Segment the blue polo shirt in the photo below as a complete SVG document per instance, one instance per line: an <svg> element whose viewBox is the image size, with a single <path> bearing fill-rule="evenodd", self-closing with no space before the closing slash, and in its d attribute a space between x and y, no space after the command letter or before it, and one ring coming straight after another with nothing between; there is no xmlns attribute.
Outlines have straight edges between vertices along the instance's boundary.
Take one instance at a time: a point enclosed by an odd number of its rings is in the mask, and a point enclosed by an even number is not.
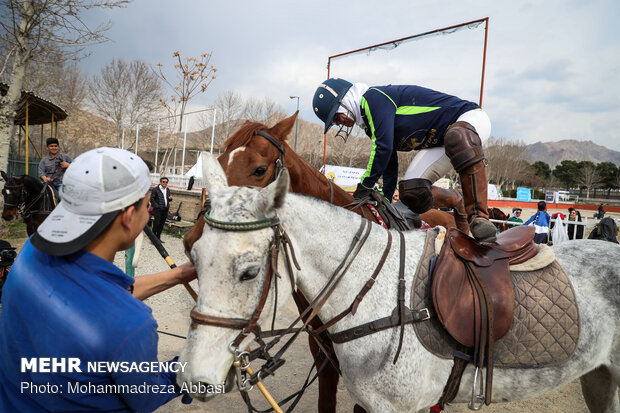
<svg viewBox="0 0 620 413"><path fill-rule="evenodd" d="M370 87L364 94L360 105L366 133L373 142L372 150L366 171L361 181L365 187L372 188L383 175L383 193L390 200L395 190L398 176L398 162L397 151L408 151L443 146L443 138L447 128L457 120L464 112L480 108L477 104L457 97L415 85L390 85Z"/></svg>
<svg viewBox="0 0 620 413"><path fill-rule="evenodd" d="M176 374L159 367L147 367L147 371L136 371L137 363L157 362L157 325L148 306L132 296L129 290L134 281L111 263L84 250L65 257L53 257L38 250L27 241L14 263L3 289L2 306L0 317L0 412L81 411L152 411L178 395L180 388L175 384ZM54 358L59 362L64 359L78 359L81 372L60 367L54 372L32 372L32 364L23 372L23 358L31 363L33 358ZM125 362L125 372L100 365L89 369L88 362Z"/></svg>

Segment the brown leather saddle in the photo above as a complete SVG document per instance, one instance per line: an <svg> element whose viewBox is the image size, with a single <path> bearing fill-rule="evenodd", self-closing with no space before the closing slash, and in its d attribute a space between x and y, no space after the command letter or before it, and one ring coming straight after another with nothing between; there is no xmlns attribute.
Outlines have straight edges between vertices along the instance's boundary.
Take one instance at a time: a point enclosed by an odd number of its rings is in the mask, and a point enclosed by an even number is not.
<svg viewBox="0 0 620 413"><path fill-rule="evenodd" d="M515 304L513 287L510 276L509 265L523 262L537 255L537 247L533 242L534 228L530 226L519 226L499 234L495 244L480 243L457 229L452 228L447 230L444 243L432 273L431 293L435 310L441 323L452 337L465 347L465 353L471 354L471 362L478 368L487 367L485 404L489 404L491 400L493 357L493 342L503 337L511 326Z"/></svg>

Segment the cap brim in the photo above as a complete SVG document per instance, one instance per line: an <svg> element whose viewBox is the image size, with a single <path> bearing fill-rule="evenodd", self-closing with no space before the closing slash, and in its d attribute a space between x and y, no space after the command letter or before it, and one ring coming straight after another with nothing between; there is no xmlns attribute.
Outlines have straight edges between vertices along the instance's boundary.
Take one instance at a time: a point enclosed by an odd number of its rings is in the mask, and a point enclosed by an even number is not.
<svg viewBox="0 0 620 413"><path fill-rule="evenodd" d="M56 256L63 256L72 254L84 248L102 232L106 229L115 218L119 214L120 210L101 215L84 215L76 214L67 210L61 201L58 205L38 228L36 233L31 237L31 243L38 249L48 254Z"/></svg>
<svg viewBox="0 0 620 413"><path fill-rule="evenodd" d="M329 113L326 121L325 124L324 134L326 134L333 124L332 122L335 115L340 105L338 102L337 106L336 104Z"/></svg>

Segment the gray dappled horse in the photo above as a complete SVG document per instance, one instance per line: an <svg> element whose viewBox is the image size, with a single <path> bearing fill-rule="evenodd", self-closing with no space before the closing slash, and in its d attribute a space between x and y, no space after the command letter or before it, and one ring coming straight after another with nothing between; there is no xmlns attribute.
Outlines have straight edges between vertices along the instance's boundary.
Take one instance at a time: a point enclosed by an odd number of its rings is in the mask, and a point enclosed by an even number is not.
<svg viewBox="0 0 620 413"><path fill-rule="evenodd" d="M266 330L270 324L277 298L277 306L282 307L292 292L292 285L287 279L286 263L281 253L278 267L282 277L277 290L266 281L270 273L269 250L275 235L272 228L263 226L251 231L228 231L225 226L232 224L278 221L294 247L301 271L292 268L292 281L311 301L319 295L343 259L360 224L360 216L309 197L289 194L288 172L283 172L276 181L262 190L246 187L229 187L222 169L213 157L203 155L203 167L212 206L210 217L214 226L206 224L202 236L193 246L191 255L198 272L200 290L194 313L206 318L230 321L207 325L193 325L179 360L188 363L186 370L177 377L179 382L219 384L224 382L234 361L233 350L244 349L250 345L252 336L240 333L244 323L255 315L261 299L267 297L257 320ZM561 365L538 368L495 368L493 401L502 402L533 398L580 378L586 403L592 412L619 412L618 384L620 380L620 335L618 331L620 316L620 246L599 241L581 240L553 247L554 255L572 282L579 310L580 334L574 353ZM392 328L334 346L347 390L356 402L371 412L419 412L438 402L454 362L434 356L422 346L412 328L404 329L404 339L398 362L393 364L398 345L399 328ZM388 231L376 225L372 225L367 239L337 287L318 312L322 320L330 320L345 309L364 285L386 246ZM331 334L390 315L396 301L399 266L399 237L394 235L394 243L372 289L367 294L354 316L350 314L328 329ZM421 256L425 235L422 231L405 232L405 283L410 286ZM468 365L455 402L467 402L471 396L473 369ZM205 401L210 394L192 394Z"/></svg>

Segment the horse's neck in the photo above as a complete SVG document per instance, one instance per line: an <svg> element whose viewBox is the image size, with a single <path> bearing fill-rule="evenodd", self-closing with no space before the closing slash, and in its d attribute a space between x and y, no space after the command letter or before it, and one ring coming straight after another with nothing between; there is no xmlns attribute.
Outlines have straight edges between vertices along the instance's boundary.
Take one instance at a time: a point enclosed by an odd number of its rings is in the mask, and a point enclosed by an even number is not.
<svg viewBox="0 0 620 413"><path fill-rule="evenodd" d="M344 260L361 223L360 217L342 209L332 207L307 198L295 197L287 197L287 205L280 214L283 224L293 243L301 269L297 276L297 284L304 296L311 301L315 299L340 264ZM350 305L375 270L387 245L389 233L378 225L371 224L372 229L361 250L333 293L319 313L321 319L326 320L332 318ZM392 231L392 245L389 251L388 257L376 282L365 300L367 305L376 306L380 296L382 303L379 307L391 310L396 303L400 250L400 240L397 232ZM424 240L424 232L409 231L406 235L406 265L408 269L405 273L408 280L407 285L411 285L413 274L420 257Z"/></svg>
<svg viewBox="0 0 620 413"><path fill-rule="evenodd" d="M42 191L43 187L44 184L42 183L38 180L34 178L28 176L24 176L23 183L29 195L29 198L33 198L37 196Z"/></svg>
<svg viewBox="0 0 620 413"><path fill-rule="evenodd" d="M292 192L304 194L341 206L352 202L353 198L335 184L331 186L328 179L320 172L293 151L289 149L286 153L287 158L290 157L287 167L289 170L291 181Z"/></svg>
<svg viewBox="0 0 620 413"><path fill-rule="evenodd" d="M345 191L337 185L332 183L319 171L313 167L294 152L287 150L287 157L290 156L291 158L287 165L290 175L292 192L309 195L315 198L324 200L338 206L344 206L352 203L356 200ZM374 222L376 222L375 218L366 206L354 210L357 214L362 215Z"/></svg>

